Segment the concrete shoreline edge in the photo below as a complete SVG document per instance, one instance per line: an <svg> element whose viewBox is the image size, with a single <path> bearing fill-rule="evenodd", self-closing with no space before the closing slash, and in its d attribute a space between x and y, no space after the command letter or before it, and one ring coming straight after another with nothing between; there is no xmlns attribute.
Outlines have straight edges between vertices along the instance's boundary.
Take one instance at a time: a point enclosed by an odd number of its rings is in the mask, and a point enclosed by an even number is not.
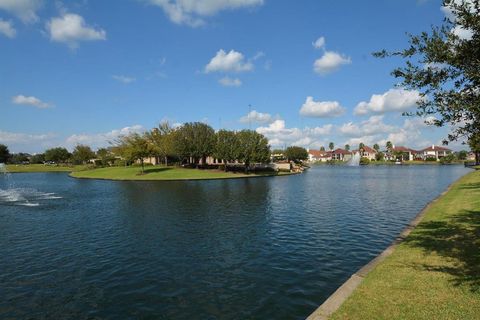
<svg viewBox="0 0 480 320"><path fill-rule="evenodd" d="M454 182L449 185L447 189L427 204L403 230L387 248L365 265L357 271L332 294L312 313L305 320L327 320L348 298L362 282L366 275L393 253L398 245L403 242L406 238L422 220L425 215L431 207L436 202L451 190L453 186L460 182L465 176L462 176Z"/></svg>

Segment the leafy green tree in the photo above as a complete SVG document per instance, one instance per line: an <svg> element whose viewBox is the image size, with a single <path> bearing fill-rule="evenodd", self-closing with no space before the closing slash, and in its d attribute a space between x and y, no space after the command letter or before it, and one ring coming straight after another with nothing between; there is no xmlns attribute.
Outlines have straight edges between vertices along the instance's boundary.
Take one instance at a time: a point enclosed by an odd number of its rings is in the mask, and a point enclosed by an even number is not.
<svg viewBox="0 0 480 320"><path fill-rule="evenodd" d="M330 141L329 146L330 151L333 151L334 147L334 143L332 141L331 143Z"/></svg>
<svg viewBox="0 0 480 320"><path fill-rule="evenodd" d="M297 163L303 160L307 160L308 158L308 153L306 149L298 146L291 146L286 149L285 154L288 160L293 161Z"/></svg>
<svg viewBox="0 0 480 320"><path fill-rule="evenodd" d="M160 123L158 127L154 128L146 135L148 139L152 145L152 149L155 155L160 158L164 159L164 163L167 167L168 163L168 157L175 154L173 130L174 130L168 122L165 121Z"/></svg>
<svg viewBox="0 0 480 320"><path fill-rule="evenodd" d="M109 149L105 148L101 148L97 150L96 155L96 156L100 161L102 165L102 166L106 166L114 162L115 158L115 156Z"/></svg>
<svg viewBox="0 0 480 320"><path fill-rule="evenodd" d="M8 147L6 145L0 144L0 163L6 163L10 157L10 153Z"/></svg>
<svg viewBox="0 0 480 320"><path fill-rule="evenodd" d="M377 152L377 154L375 156L376 160L379 161L383 161L385 156L383 152Z"/></svg>
<svg viewBox="0 0 480 320"><path fill-rule="evenodd" d="M436 119L427 123L437 126L448 126L452 129L443 143L465 138L469 139L480 133L480 8L479 0L467 1L443 0L443 8L450 13L441 26L433 26L429 32L409 36L409 45L406 49L394 52L381 51L373 54L378 57L399 57L406 61L404 65L393 70L392 75L400 80L404 88L417 91L421 94L416 112L405 114L426 117L434 114ZM463 30L463 36L453 30Z"/></svg>
<svg viewBox="0 0 480 320"><path fill-rule="evenodd" d="M323 146L321 146L320 149L320 151L325 151L325 147Z"/></svg>
<svg viewBox="0 0 480 320"><path fill-rule="evenodd" d="M131 134L119 137L116 142L114 149L122 158L129 162L139 161L141 165L141 173L144 174L144 158L151 156L153 153L151 145L145 135L137 133L131 133Z"/></svg>
<svg viewBox="0 0 480 320"><path fill-rule="evenodd" d="M240 148L239 151L239 159L238 160L243 162L245 166L245 172L248 173L249 169L251 163L268 163L270 154L270 147L268 141L266 137L252 130L243 130L237 133Z"/></svg>
<svg viewBox="0 0 480 320"><path fill-rule="evenodd" d="M386 144L386 150L389 152L391 152L392 148L393 150L393 145L391 141L387 141Z"/></svg>
<svg viewBox="0 0 480 320"><path fill-rule="evenodd" d="M233 162L239 158L239 153L240 149L239 140L236 133L233 131L223 130L223 129L216 132L216 138L215 151L214 153L215 157L222 160L224 164L224 170L227 171L227 162Z"/></svg>
<svg viewBox="0 0 480 320"><path fill-rule="evenodd" d="M345 144L344 149L345 147L345 150L349 151L350 149L350 145L349 144Z"/></svg>
<svg viewBox="0 0 480 320"><path fill-rule="evenodd" d="M17 164L28 163L30 162L30 159L29 159L31 155L26 153L15 153L10 156L9 162L13 164Z"/></svg>
<svg viewBox="0 0 480 320"><path fill-rule="evenodd" d="M176 130L175 129L174 139L177 152L183 158L193 159L193 164L198 164L199 160L202 160L202 164L206 164L206 158L214 153L215 149L216 139L215 131L209 125L199 122L194 122L192 123L186 123Z"/></svg>
<svg viewBox="0 0 480 320"><path fill-rule="evenodd" d="M466 160L468 155L468 152L466 150L462 150L458 152L457 155L457 159L460 160Z"/></svg>
<svg viewBox="0 0 480 320"><path fill-rule="evenodd" d="M65 163L70 159L71 155L68 151L68 150L62 147L57 147L55 148L47 149L44 154L45 156L45 161L59 163Z"/></svg>
<svg viewBox="0 0 480 320"><path fill-rule="evenodd" d="M72 156L74 163L79 164L85 164L90 160L94 158L95 158L95 154L89 146L78 144L74 149Z"/></svg>
<svg viewBox="0 0 480 320"><path fill-rule="evenodd" d="M42 153L41 153L33 155L30 159L30 163L35 164L41 164L45 162L45 155Z"/></svg>
<svg viewBox="0 0 480 320"><path fill-rule="evenodd" d="M359 145L359 150L363 151L364 147L365 149L365 145L362 141Z"/></svg>
<svg viewBox="0 0 480 320"><path fill-rule="evenodd" d="M380 149L380 147L376 142L373 146L373 149L378 153Z"/></svg>

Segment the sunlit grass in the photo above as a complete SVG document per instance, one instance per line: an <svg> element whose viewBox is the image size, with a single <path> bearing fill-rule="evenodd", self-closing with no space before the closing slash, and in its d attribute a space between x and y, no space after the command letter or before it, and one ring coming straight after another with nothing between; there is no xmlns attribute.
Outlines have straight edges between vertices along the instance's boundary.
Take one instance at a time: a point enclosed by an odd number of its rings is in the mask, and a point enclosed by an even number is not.
<svg viewBox="0 0 480 320"><path fill-rule="evenodd" d="M448 192L430 207L422 221L403 243L398 246L395 252L368 274L363 282L332 317L332 319L479 319L480 315L480 171L475 171L460 179Z"/></svg>

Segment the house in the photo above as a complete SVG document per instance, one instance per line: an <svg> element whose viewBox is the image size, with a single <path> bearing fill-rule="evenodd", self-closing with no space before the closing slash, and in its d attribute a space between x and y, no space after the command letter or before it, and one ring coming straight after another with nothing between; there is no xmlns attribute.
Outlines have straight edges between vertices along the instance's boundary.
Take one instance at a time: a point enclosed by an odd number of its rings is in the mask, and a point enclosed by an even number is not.
<svg viewBox="0 0 480 320"><path fill-rule="evenodd" d="M352 152L349 151L344 149L339 148L331 152L331 159L337 161L347 161L351 159L352 157Z"/></svg>
<svg viewBox="0 0 480 320"><path fill-rule="evenodd" d="M426 148L421 150L423 154L423 160L431 159L433 158L437 160L438 161L442 158L448 155L452 152L450 149L444 147L432 145L432 146Z"/></svg>
<svg viewBox="0 0 480 320"><path fill-rule="evenodd" d="M331 151L319 150L312 150L308 149L308 161L311 162L324 162L328 161L332 159Z"/></svg>
<svg viewBox="0 0 480 320"><path fill-rule="evenodd" d="M365 145L361 150L360 148L360 155L361 157L369 159L371 161L375 161L376 159L377 151L374 149L370 147Z"/></svg>
<svg viewBox="0 0 480 320"><path fill-rule="evenodd" d="M423 155L422 152L417 151L407 147L401 146L396 146L394 144L390 150L386 152L385 157L388 160L395 160L400 159L403 161L410 161L418 159L423 159Z"/></svg>

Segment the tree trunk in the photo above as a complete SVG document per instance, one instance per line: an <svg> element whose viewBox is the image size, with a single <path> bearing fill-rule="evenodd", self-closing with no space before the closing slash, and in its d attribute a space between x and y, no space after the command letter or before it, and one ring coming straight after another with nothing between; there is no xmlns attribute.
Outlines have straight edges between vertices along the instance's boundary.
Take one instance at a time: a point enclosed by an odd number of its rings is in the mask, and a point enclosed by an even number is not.
<svg viewBox="0 0 480 320"><path fill-rule="evenodd" d="M227 160L224 159L223 161L224 163L224 172L225 172L229 171L227 169Z"/></svg>
<svg viewBox="0 0 480 320"><path fill-rule="evenodd" d="M143 175L144 171L144 161L142 157L140 161L141 161L141 172Z"/></svg>
<svg viewBox="0 0 480 320"><path fill-rule="evenodd" d="M475 161L476 165L480 165L480 152L475 152Z"/></svg>
<svg viewBox="0 0 480 320"><path fill-rule="evenodd" d="M165 156L164 158L165 162L165 166L168 166L168 156Z"/></svg>
<svg viewBox="0 0 480 320"><path fill-rule="evenodd" d="M245 174L248 174L249 170L249 161L245 161L245 165L244 163L245 167Z"/></svg>

